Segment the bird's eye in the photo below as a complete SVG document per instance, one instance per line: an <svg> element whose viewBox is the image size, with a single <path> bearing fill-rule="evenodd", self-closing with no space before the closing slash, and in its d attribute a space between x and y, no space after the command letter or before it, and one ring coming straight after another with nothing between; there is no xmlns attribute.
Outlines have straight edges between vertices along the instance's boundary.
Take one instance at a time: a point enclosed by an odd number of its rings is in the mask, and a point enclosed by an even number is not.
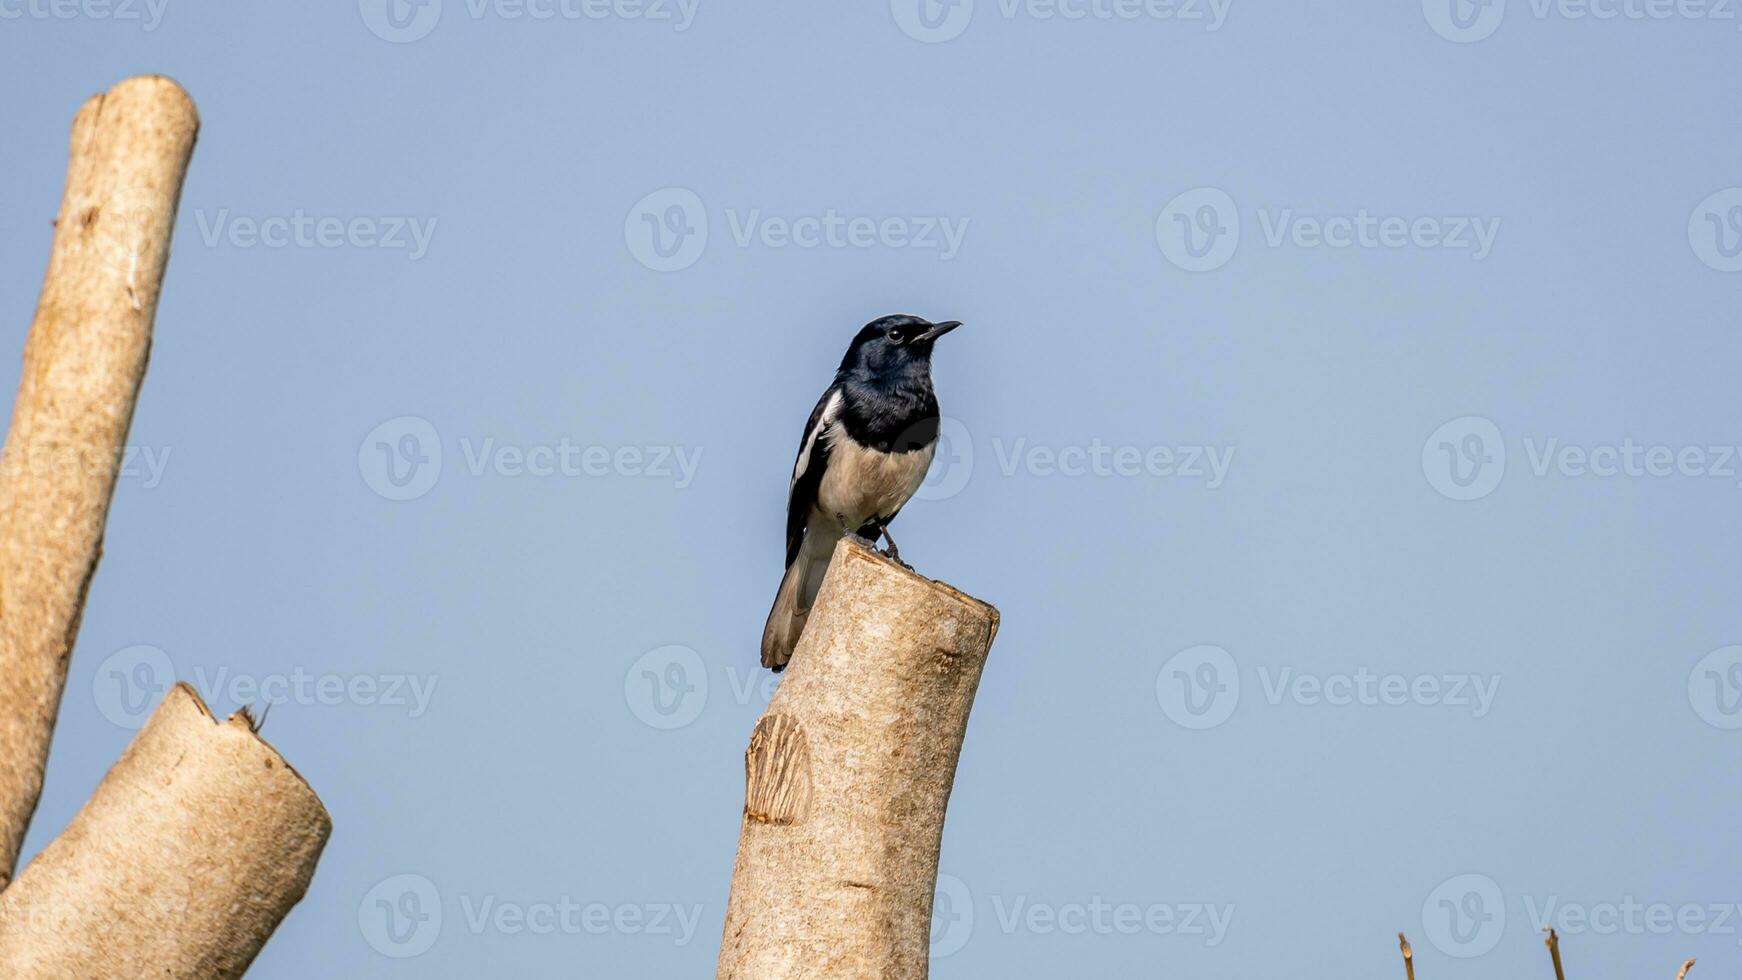
<svg viewBox="0 0 1742 980"><path fill-rule="evenodd" d="M892 342L898 344L903 341L904 335L901 329L897 328L892 328L888 333L888 339Z"/></svg>

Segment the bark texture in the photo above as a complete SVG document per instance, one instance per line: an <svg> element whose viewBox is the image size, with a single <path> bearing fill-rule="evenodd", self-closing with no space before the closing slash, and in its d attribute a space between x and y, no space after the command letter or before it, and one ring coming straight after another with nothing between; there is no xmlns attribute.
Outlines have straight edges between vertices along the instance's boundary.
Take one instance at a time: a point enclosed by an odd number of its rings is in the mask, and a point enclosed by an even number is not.
<svg viewBox="0 0 1742 980"><path fill-rule="evenodd" d="M919 978L927 975L930 921L944 818L969 713L1000 616L994 608L941 583L928 580L881 557L850 536L839 545L789 669L752 734L746 757L746 801L717 974L735 980L786 980L790 978Z"/></svg>
<svg viewBox="0 0 1742 980"><path fill-rule="evenodd" d="M42 788L43 772L86 593L100 553L104 525L143 373L179 195L199 125L194 105L176 83L158 76L128 79L82 106L72 127L69 169L43 289L25 348L19 389L0 467L0 888L10 877Z"/></svg>
<svg viewBox="0 0 1742 980"><path fill-rule="evenodd" d="M305 893L331 828L330 817L313 791L276 751L256 735L244 713L219 724L192 688L178 683L169 693L69 826L0 895L0 976L13 980L64 978L229 978L241 976L286 913Z"/></svg>

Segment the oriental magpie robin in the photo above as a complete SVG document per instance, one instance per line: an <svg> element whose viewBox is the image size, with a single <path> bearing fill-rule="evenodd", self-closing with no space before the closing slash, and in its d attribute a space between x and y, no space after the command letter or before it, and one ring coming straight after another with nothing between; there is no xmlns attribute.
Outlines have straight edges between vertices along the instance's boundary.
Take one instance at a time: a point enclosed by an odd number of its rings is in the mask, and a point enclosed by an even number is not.
<svg viewBox="0 0 1742 980"><path fill-rule="evenodd" d="M930 364L934 341L960 325L959 321L932 323L915 316L893 315L874 320L859 331L844 356L834 380L820 398L806 425L790 482L786 542L786 570L765 628L761 646L761 663L778 673L785 668L801 635L835 547L844 534L854 533L875 543L879 536L888 541L888 555L899 562L898 551L886 528L922 484L935 452L939 425L939 408L931 380Z"/></svg>

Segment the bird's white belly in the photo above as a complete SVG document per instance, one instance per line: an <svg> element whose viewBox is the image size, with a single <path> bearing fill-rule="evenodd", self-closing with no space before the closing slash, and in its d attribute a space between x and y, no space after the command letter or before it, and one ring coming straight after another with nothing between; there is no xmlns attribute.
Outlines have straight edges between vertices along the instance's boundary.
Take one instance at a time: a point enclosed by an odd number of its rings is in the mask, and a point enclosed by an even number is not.
<svg viewBox="0 0 1742 980"><path fill-rule="evenodd" d="M831 439L828 463L818 490L817 508L825 518L832 520L837 514L844 518L849 529L855 529L871 519L891 516L911 498L924 480L935 453L935 444L906 453L886 453L860 446L847 438Z"/></svg>

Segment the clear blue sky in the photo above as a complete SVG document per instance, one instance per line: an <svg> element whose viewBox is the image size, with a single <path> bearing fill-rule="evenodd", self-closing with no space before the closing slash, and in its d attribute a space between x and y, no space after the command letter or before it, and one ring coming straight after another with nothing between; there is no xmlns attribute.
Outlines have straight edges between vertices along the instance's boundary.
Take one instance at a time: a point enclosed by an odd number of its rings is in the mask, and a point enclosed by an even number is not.
<svg viewBox="0 0 1742 980"><path fill-rule="evenodd" d="M1000 606L1004 619L969 729L944 841L936 977L1394 977L1400 928L1429 978L1549 975L1535 925L1555 921L1579 979L1734 973L1742 963L1736 760L1742 747L1742 562L1741 343L1742 130L1735 125L1741 14L1726 6L1490 4L1022 3L829 5L438 0L432 5L0 0L0 348L23 345L64 174L66 128L80 100L129 74L163 71L190 89L204 116L124 478L74 659L31 854L72 817L171 673L195 682L219 710L273 699L267 735L320 791L336 827L312 887L257 963L254 977L704 976L712 969L737 834L744 743L766 693L756 642L780 572L783 494L801 424L855 328L888 311L967 321L937 352L950 460L894 528L910 562ZM0 356L0 391L15 388L17 356Z"/></svg>

